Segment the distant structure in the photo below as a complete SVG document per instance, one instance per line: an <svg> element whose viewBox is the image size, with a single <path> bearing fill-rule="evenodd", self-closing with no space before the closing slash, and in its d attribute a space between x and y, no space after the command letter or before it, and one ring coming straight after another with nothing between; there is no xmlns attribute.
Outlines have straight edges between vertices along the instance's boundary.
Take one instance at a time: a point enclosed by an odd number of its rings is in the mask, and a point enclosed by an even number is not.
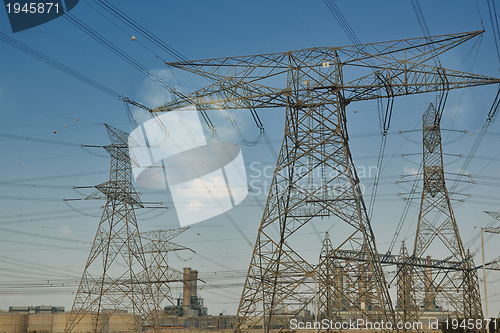
<svg viewBox="0 0 500 333"><path fill-rule="evenodd" d="M168 256L171 252L183 250L192 250L186 247L173 243L172 239L189 229L187 226L183 228L179 228L163 230L155 230L140 233L142 248L142 253L146 256L146 260L148 267L148 277L154 304L158 304L158 308L152 310L145 322L150 327L154 328L156 332L160 331L162 326L169 325L168 321L169 317L160 307L166 303L166 307L175 305L170 286L171 282L179 282L184 283L184 289L189 288L194 283L194 293L196 297L196 286L197 274L193 278L195 282L191 281L191 276L188 277L182 276L182 272L170 267L168 263Z"/></svg>
<svg viewBox="0 0 500 333"><path fill-rule="evenodd" d="M185 317L189 317L208 316L208 309L204 305L203 298L198 296L197 292L198 270L193 270L189 267L185 267L183 270L183 291L182 298L178 298L176 304L167 306L164 309L165 313L170 316Z"/></svg>
<svg viewBox="0 0 500 333"><path fill-rule="evenodd" d="M9 308L9 312L24 313L29 314L50 313L64 313L65 311L65 307L46 306L42 305L43 306L10 306Z"/></svg>
<svg viewBox="0 0 500 333"><path fill-rule="evenodd" d="M417 319L422 311L438 310L438 302L447 306L454 317L479 319L483 317L477 273L471 256L464 248L445 183L440 126L441 112L431 103L423 116L423 164L424 180L413 253L413 257L422 257L434 242L443 246L439 252L443 259L457 261L461 263L452 270L432 270L428 267L419 270L415 268L412 272L412 287L410 292L415 292L411 297L421 305L415 315ZM426 258L430 261L430 255Z"/></svg>

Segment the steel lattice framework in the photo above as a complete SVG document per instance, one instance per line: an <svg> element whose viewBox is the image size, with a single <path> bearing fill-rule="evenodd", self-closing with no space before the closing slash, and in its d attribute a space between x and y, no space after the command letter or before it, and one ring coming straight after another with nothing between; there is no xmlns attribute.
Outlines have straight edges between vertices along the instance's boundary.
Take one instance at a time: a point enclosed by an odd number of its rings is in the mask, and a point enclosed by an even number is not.
<svg viewBox="0 0 500 333"><path fill-rule="evenodd" d="M470 253L466 253L462 242L445 182L440 125L441 112L436 109L432 103L423 115L423 171L424 175L421 202L413 253L414 257L423 257L433 242L443 244L440 254L458 262L454 270L450 271L423 269L416 268L412 271L413 285L411 298L415 299L420 306L414 317L419 318L422 311L436 309L436 299L440 302L441 307L447 306L455 317L477 319L482 317L481 301L477 275Z"/></svg>
<svg viewBox="0 0 500 333"><path fill-rule="evenodd" d="M317 282L319 283L318 312L319 317L334 321L341 321L342 319L338 314L338 310L345 310L346 304L346 300L343 296L343 288L346 277L341 274L342 268L331 255L334 251L328 232L326 233L321 250L319 261L321 263L318 267L317 272Z"/></svg>
<svg viewBox="0 0 500 333"><path fill-rule="evenodd" d="M485 211L485 213L486 213L496 220L499 221L500 221L500 214L499 212L495 212ZM485 229L485 232L495 233L500 234L500 227L492 227L494 228L489 228Z"/></svg>
<svg viewBox="0 0 500 333"><path fill-rule="evenodd" d="M417 314L417 303L414 297L414 289L412 275L412 271L416 266L411 264L413 258L410 258L404 242L402 244L399 256L399 263L397 266L397 300L396 307L399 321L405 323L407 322L414 323L418 321ZM425 260L424 264L432 264Z"/></svg>
<svg viewBox="0 0 500 333"><path fill-rule="evenodd" d="M105 125L112 144L104 147L111 156L110 176L109 181L95 187L106 196L106 202L97 231L65 329L66 333L73 332L79 322L86 316L92 316L92 332L100 333L105 331L111 316L115 314L121 314L129 331L136 332L140 330L145 318L157 307L151 295L151 290L147 273L147 265L142 246L135 214L135 207L143 207L140 199L131 182L132 177L131 164L128 146L128 134L108 125Z"/></svg>
<svg viewBox="0 0 500 333"><path fill-rule="evenodd" d="M361 287L359 283L346 284L342 293L332 297L345 297L346 313L354 317L395 322L395 316L359 183L348 143L346 108L352 102L499 83L500 79L425 65L426 61L480 34L480 31L423 38L409 39L344 47L327 47L261 55L223 58L173 63L167 64L205 77L214 81L211 85L157 108L153 112L171 111L195 103L200 110L217 109L251 109L283 107L286 111L284 137L249 268L238 311L238 331L262 326L266 332L288 326L291 318L310 306L314 300L315 272L320 272L321 263L315 265L298 252L296 232L316 217L328 217L331 222L338 220L345 222L344 235L337 232L333 252L345 249L359 251L366 255L367 261L352 261L347 265L337 259L333 267L340 267L339 275L347 277L354 272L368 277L369 282ZM340 316L341 309L333 307L327 316ZM390 120L390 109L384 119Z"/></svg>
<svg viewBox="0 0 500 333"><path fill-rule="evenodd" d="M152 295L154 302L157 306L148 316L146 320L147 324L153 327L156 332L160 332L163 325L173 326L168 322L169 318L163 310L163 303L166 302L170 305L175 306L174 300L171 292L170 283L175 282L184 282L183 273L173 268L168 265L168 254L175 251L184 250L192 250L188 248L171 242L172 239L189 229L189 227L163 230L157 230L140 233L140 237L143 248L142 252L146 257L148 265L148 274Z"/></svg>

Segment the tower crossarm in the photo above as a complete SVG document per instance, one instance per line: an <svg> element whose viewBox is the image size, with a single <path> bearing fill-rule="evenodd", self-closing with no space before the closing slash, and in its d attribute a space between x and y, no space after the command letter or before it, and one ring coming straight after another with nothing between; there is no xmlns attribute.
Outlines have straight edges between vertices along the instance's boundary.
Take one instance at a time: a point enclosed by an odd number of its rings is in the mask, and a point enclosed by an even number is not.
<svg viewBox="0 0 500 333"><path fill-rule="evenodd" d="M485 269L500 271L500 259L499 259L492 261L484 265ZM483 265L480 265L480 266L473 268L476 269L482 269Z"/></svg>
<svg viewBox="0 0 500 333"><path fill-rule="evenodd" d="M442 76L445 75L446 79L447 89L454 89L500 83L500 79L492 77L469 73L421 64L406 62L402 61L392 67L382 68L365 76L344 84L343 88L346 100L350 102L355 101L375 99L380 98L378 91L386 86L383 84L389 84L392 91L392 96L401 96L440 91L443 90L443 83ZM378 73L383 74L387 81L382 83L377 76Z"/></svg>
<svg viewBox="0 0 500 333"><path fill-rule="evenodd" d="M251 82L268 78L286 73L290 65L289 56L311 59L311 63L322 65L323 62L332 61L332 54L338 54L344 64L360 65L364 64L385 66L394 61L409 61L422 63L470 39L482 34L484 30L426 37L421 37L339 47L317 47L281 53L276 53L207 59L169 63L165 63L168 66L178 68L215 81L220 81L229 78Z"/></svg>
<svg viewBox="0 0 500 333"><path fill-rule="evenodd" d="M357 101L368 100L384 97L391 97L434 92L443 90L443 83L442 76L445 75L447 80L447 89L454 89L500 83L500 79L492 77L453 70L406 61L393 62L391 67L379 68L363 76L358 77L343 84L336 83L328 73L318 73L311 67L310 76L304 76L301 81L284 88L275 88L251 82L229 79L218 82L187 95L181 99L176 99L162 106L155 108L151 112L171 111L185 106L194 104L201 109L237 109L285 107L296 101L298 108L306 106L300 104L301 96L313 95L316 97L313 102L317 106L330 104L338 92L343 91L346 103ZM386 90L389 84L391 93L379 94L380 89ZM342 64L336 64L342 71L346 71ZM301 61L306 63L306 59L292 59L296 62ZM384 80L379 79L383 76ZM306 105L310 107L314 105Z"/></svg>

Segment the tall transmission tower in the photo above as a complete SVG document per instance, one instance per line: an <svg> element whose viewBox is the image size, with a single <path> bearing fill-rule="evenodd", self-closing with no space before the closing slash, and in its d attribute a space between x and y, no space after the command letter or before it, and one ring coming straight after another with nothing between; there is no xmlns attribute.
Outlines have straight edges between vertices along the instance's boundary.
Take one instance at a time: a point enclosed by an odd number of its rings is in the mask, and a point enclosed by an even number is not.
<svg viewBox="0 0 500 333"><path fill-rule="evenodd" d="M413 323L419 321L416 317L417 311L417 306L415 298L412 275L414 267L411 262L413 258L410 258L404 242L402 244L399 256L399 263L397 266L397 298L396 307L399 321L405 323L409 322Z"/></svg>
<svg viewBox="0 0 500 333"><path fill-rule="evenodd" d="M334 251L328 232L327 232L324 238L319 260L320 264L317 270L318 277L317 278L319 286L318 291L319 291L318 304L318 314L323 318L334 321L340 321L343 319L338 314L338 310L345 310L346 304L343 289L345 277L341 274L342 268L335 259L337 258L330 256Z"/></svg>
<svg viewBox="0 0 500 333"><path fill-rule="evenodd" d="M152 110L158 112L173 110L195 103L199 109L254 109L280 107L286 109L284 137L251 260L237 315L239 331L262 326L265 332L289 326L289 320L305 309L310 308L314 300L315 273L319 266L308 258L296 232L315 219L323 218L322 225L330 226L337 221L343 222L336 230L332 258L345 249L360 251L366 260L345 262L336 258L341 275L347 277L353 272L367 276L368 283L362 288L357 284L346 284L343 289L346 305L345 311L333 308L334 315L395 322L395 316L377 249L374 235L368 216L348 143L346 107L353 102L498 83L500 79L424 65L427 60L479 35L481 31L351 46L314 48L280 53L190 61L166 64L212 79L213 84ZM388 108L385 116L390 118L393 109ZM447 87L443 87L443 75L446 75Z"/></svg>
<svg viewBox="0 0 500 333"><path fill-rule="evenodd" d="M128 134L106 124L106 129L110 138L111 144L104 147L111 156L110 177L108 182L95 186L107 199L97 231L65 329L65 333L73 332L79 322L86 316L92 316L92 333L100 333L105 331L111 316L117 314L121 315L129 331L134 332L139 331L145 318L151 311L149 307L157 308L152 302L150 286L147 275L147 265L139 235L139 230L135 214L135 207L144 207L131 182L132 177L131 164L128 146Z"/></svg>
<svg viewBox="0 0 500 333"><path fill-rule="evenodd" d="M485 213L486 213L496 220L499 221L500 221L500 213L498 212L485 211ZM500 227L491 227L493 228L488 228L488 231L486 232L495 233L500 233Z"/></svg>
<svg viewBox="0 0 500 333"><path fill-rule="evenodd" d="M148 264L148 281L151 285L153 301L157 308L153 309L146 320L147 323L154 328L156 332L160 332L162 325L168 325L168 317L163 310L164 304L175 306L171 290L170 283L175 282L184 282L183 272L169 266L168 261L168 254L175 251L186 250L192 250L186 247L171 242L172 239L189 229L189 227L181 228L162 230L157 230L140 233L140 237L143 247L143 252L146 256L146 260Z"/></svg>
<svg viewBox="0 0 500 333"><path fill-rule="evenodd" d="M460 262L463 270L449 271L432 271L429 267L420 271L416 268L413 275L414 290L417 301L424 302L417 316L418 318L423 310L432 310L437 309L439 299L441 307L446 306L450 307L455 316L462 318L482 318L481 302L477 274L470 254L465 251L460 235L446 186L443 162L440 122L441 114L431 103L423 116L423 168L424 176L421 202L413 253L414 257L423 257L429 249L432 243L440 243L439 253L448 260L452 259Z"/></svg>

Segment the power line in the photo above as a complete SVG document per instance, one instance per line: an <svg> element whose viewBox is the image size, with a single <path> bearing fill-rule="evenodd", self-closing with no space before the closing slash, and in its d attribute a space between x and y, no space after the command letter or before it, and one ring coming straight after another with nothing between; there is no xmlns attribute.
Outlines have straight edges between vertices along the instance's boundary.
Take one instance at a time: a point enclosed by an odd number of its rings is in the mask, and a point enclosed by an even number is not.
<svg viewBox="0 0 500 333"><path fill-rule="evenodd" d="M488 10L492 27L497 54L500 63L500 51L499 47L500 31L498 23L498 20L496 12L495 2L491 1L492 4L490 6L490 0L487 0ZM493 20L492 12L491 8L493 8L494 18Z"/></svg>
<svg viewBox="0 0 500 333"><path fill-rule="evenodd" d="M188 59L179 52L167 44L151 32L138 23L109 2L104 0L92 0L108 12L121 21L130 27L138 31L142 34L148 39L163 50L179 61L188 61Z"/></svg>
<svg viewBox="0 0 500 333"><path fill-rule="evenodd" d="M0 33L0 40L12 46L41 61L91 86L115 98L120 99L124 98L124 96L118 92L100 83L77 71L72 69L65 65L51 58L8 36L1 32Z"/></svg>

